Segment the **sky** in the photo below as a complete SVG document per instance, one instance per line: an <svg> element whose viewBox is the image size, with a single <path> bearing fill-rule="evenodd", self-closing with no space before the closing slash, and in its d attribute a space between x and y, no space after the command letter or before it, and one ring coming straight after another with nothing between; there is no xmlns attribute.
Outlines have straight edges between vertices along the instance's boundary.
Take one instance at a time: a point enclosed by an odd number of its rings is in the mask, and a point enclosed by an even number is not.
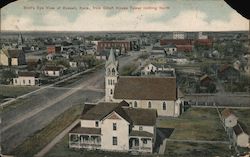
<svg viewBox="0 0 250 157"><path fill-rule="evenodd" d="M9 4L1 9L1 30L26 31L226 31L249 30L249 21L234 10L222 0L19 0L10 4Z"/></svg>

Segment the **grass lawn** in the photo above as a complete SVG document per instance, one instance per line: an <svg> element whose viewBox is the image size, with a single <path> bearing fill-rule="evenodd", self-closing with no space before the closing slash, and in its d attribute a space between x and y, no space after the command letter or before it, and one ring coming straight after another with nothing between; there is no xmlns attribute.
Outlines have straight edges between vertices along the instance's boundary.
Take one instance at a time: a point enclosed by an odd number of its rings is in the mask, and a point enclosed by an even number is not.
<svg viewBox="0 0 250 157"><path fill-rule="evenodd" d="M62 131L74 121L77 119L82 111L83 107L83 105L76 105L74 106L63 113L54 119L51 123L41 130L37 132L33 135L31 136L27 139L14 150L10 153L12 154L19 157L29 157L33 156L44 147L51 141Z"/></svg>
<svg viewBox="0 0 250 157"><path fill-rule="evenodd" d="M198 140L223 141L227 140L227 136L220 122L216 109L200 108L191 108L185 112L178 118L170 118L158 121L158 127L169 128L176 128L170 137L172 139L193 140Z"/></svg>
<svg viewBox="0 0 250 157"><path fill-rule="evenodd" d="M228 145L224 144L206 144L188 143L174 142L168 141L166 144L166 149L165 154L166 156L175 157L175 156L182 157L213 157L217 156L224 157L228 157L235 152L229 150Z"/></svg>
<svg viewBox="0 0 250 157"><path fill-rule="evenodd" d="M26 86L27 87L19 86L2 86L1 84L0 89L0 102L3 102L4 99L9 98L15 98L22 95L30 92L35 90L39 88L40 87Z"/></svg>

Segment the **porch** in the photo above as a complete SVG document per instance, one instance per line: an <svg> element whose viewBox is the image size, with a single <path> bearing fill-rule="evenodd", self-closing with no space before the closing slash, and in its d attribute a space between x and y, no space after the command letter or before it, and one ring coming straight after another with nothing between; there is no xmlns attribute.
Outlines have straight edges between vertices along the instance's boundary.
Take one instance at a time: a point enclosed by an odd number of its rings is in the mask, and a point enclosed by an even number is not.
<svg viewBox="0 0 250 157"><path fill-rule="evenodd" d="M153 135L147 132L143 131L133 131L130 133L129 142L129 150L133 152L152 153L153 151Z"/></svg>

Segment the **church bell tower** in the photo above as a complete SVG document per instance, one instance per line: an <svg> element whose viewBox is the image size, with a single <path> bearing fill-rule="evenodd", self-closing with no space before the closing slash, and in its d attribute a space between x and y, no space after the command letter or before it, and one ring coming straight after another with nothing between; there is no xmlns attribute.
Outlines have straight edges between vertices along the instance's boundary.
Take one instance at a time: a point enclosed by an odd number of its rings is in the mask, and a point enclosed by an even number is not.
<svg viewBox="0 0 250 157"><path fill-rule="evenodd" d="M110 53L108 59L106 62L105 67L105 102L112 102L113 100L114 91L115 85L117 82L119 74L118 73L118 62L115 57L113 50L112 48L110 51Z"/></svg>

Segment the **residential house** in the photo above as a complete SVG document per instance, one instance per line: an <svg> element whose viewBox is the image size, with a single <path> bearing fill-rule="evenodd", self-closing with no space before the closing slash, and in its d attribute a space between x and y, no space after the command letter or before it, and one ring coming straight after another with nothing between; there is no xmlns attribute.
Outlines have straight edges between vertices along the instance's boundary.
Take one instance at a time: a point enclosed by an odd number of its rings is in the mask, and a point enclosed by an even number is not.
<svg viewBox="0 0 250 157"><path fill-rule="evenodd" d="M92 108L82 114L80 120L80 124L76 125L69 133L69 148L78 148L97 149L107 151L134 152L135 151L141 153L152 153L155 141L156 135L156 130L155 126L156 122L157 114L156 110L150 109L129 108L129 103L123 101L119 103L106 103L102 102L96 105Z"/></svg>
<svg viewBox="0 0 250 157"><path fill-rule="evenodd" d="M177 52L177 47L175 45L171 44L170 45L164 46L164 48L166 52L167 55L175 55L173 54Z"/></svg>
<svg viewBox="0 0 250 157"><path fill-rule="evenodd" d="M170 67L168 66L170 65L158 63L151 63L147 65L141 70L141 74L144 75L154 74L162 72L170 72L174 75L172 76L175 76L175 69Z"/></svg>
<svg viewBox="0 0 250 157"><path fill-rule="evenodd" d="M176 117L180 115L180 110L182 102L180 98L178 98L178 94L176 82L176 77L145 77L147 76L139 77L135 77L129 76L123 77L118 75L118 61L116 61L113 51L111 49L110 54L105 66L106 70L105 77L105 102L120 102L124 100L130 104L130 107L136 108L157 109L158 115L163 116L171 116Z"/></svg>
<svg viewBox="0 0 250 157"><path fill-rule="evenodd" d="M236 124L233 128L233 136L234 144L240 147L249 147L249 134L248 134L246 126L242 123L238 122L237 125Z"/></svg>
<svg viewBox="0 0 250 157"><path fill-rule="evenodd" d="M43 72L45 76L54 77L58 77L62 75L63 75L63 68L58 66L45 66L45 67L43 71Z"/></svg>
<svg viewBox="0 0 250 157"><path fill-rule="evenodd" d="M219 78L223 80L223 81L238 82L240 78L240 72L236 69L233 67L229 65L223 65L223 67L222 65L218 71L218 74Z"/></svg>
<svg viewBox="0 0 250 157"><path fill-rule="evenodd" d="M33 72L20 72L19 71L18 76L17 78L13 78L13 85L29 86L39 85L40 81L39 80L39 75L37 73Z"/></svg>
<svg viewBox="0 0 250 157"><path fill-rule="evenodd" d="M227 108L225 109L221 112L221 119L223 123L226 128L231 128L237 125L238 119L235 115L230 109Z"/></svg>
<svg viewBox="0 0 250 157"><path fill-rule="evenodd" d="M47 53L49 54L60 53L62 49L61 45L48 45L47 48Z"/></svg>
<svg viewBox="0 0 250 157"><path fill-rule="evenodd" d="M24 50L16 49L2 49L0 52L0 65L7 66L18 66L26 64L26 60L25 55L23 51Z"/></svg>
<svg viewBox="0 0 250 157"><path fill-rule="evenodd" d="M193 49L193 40L189 39L161 39L160 41L160 45L167 45L171 44L176 46L178 52L191 52Z"/></svg>
<svg viewBox="0 0 250 157"><path fill-rule="evenodd" d="M208 87L212 82L212 78L210 77L206 74L200 77L200 85L206 87Z"/></svg>

